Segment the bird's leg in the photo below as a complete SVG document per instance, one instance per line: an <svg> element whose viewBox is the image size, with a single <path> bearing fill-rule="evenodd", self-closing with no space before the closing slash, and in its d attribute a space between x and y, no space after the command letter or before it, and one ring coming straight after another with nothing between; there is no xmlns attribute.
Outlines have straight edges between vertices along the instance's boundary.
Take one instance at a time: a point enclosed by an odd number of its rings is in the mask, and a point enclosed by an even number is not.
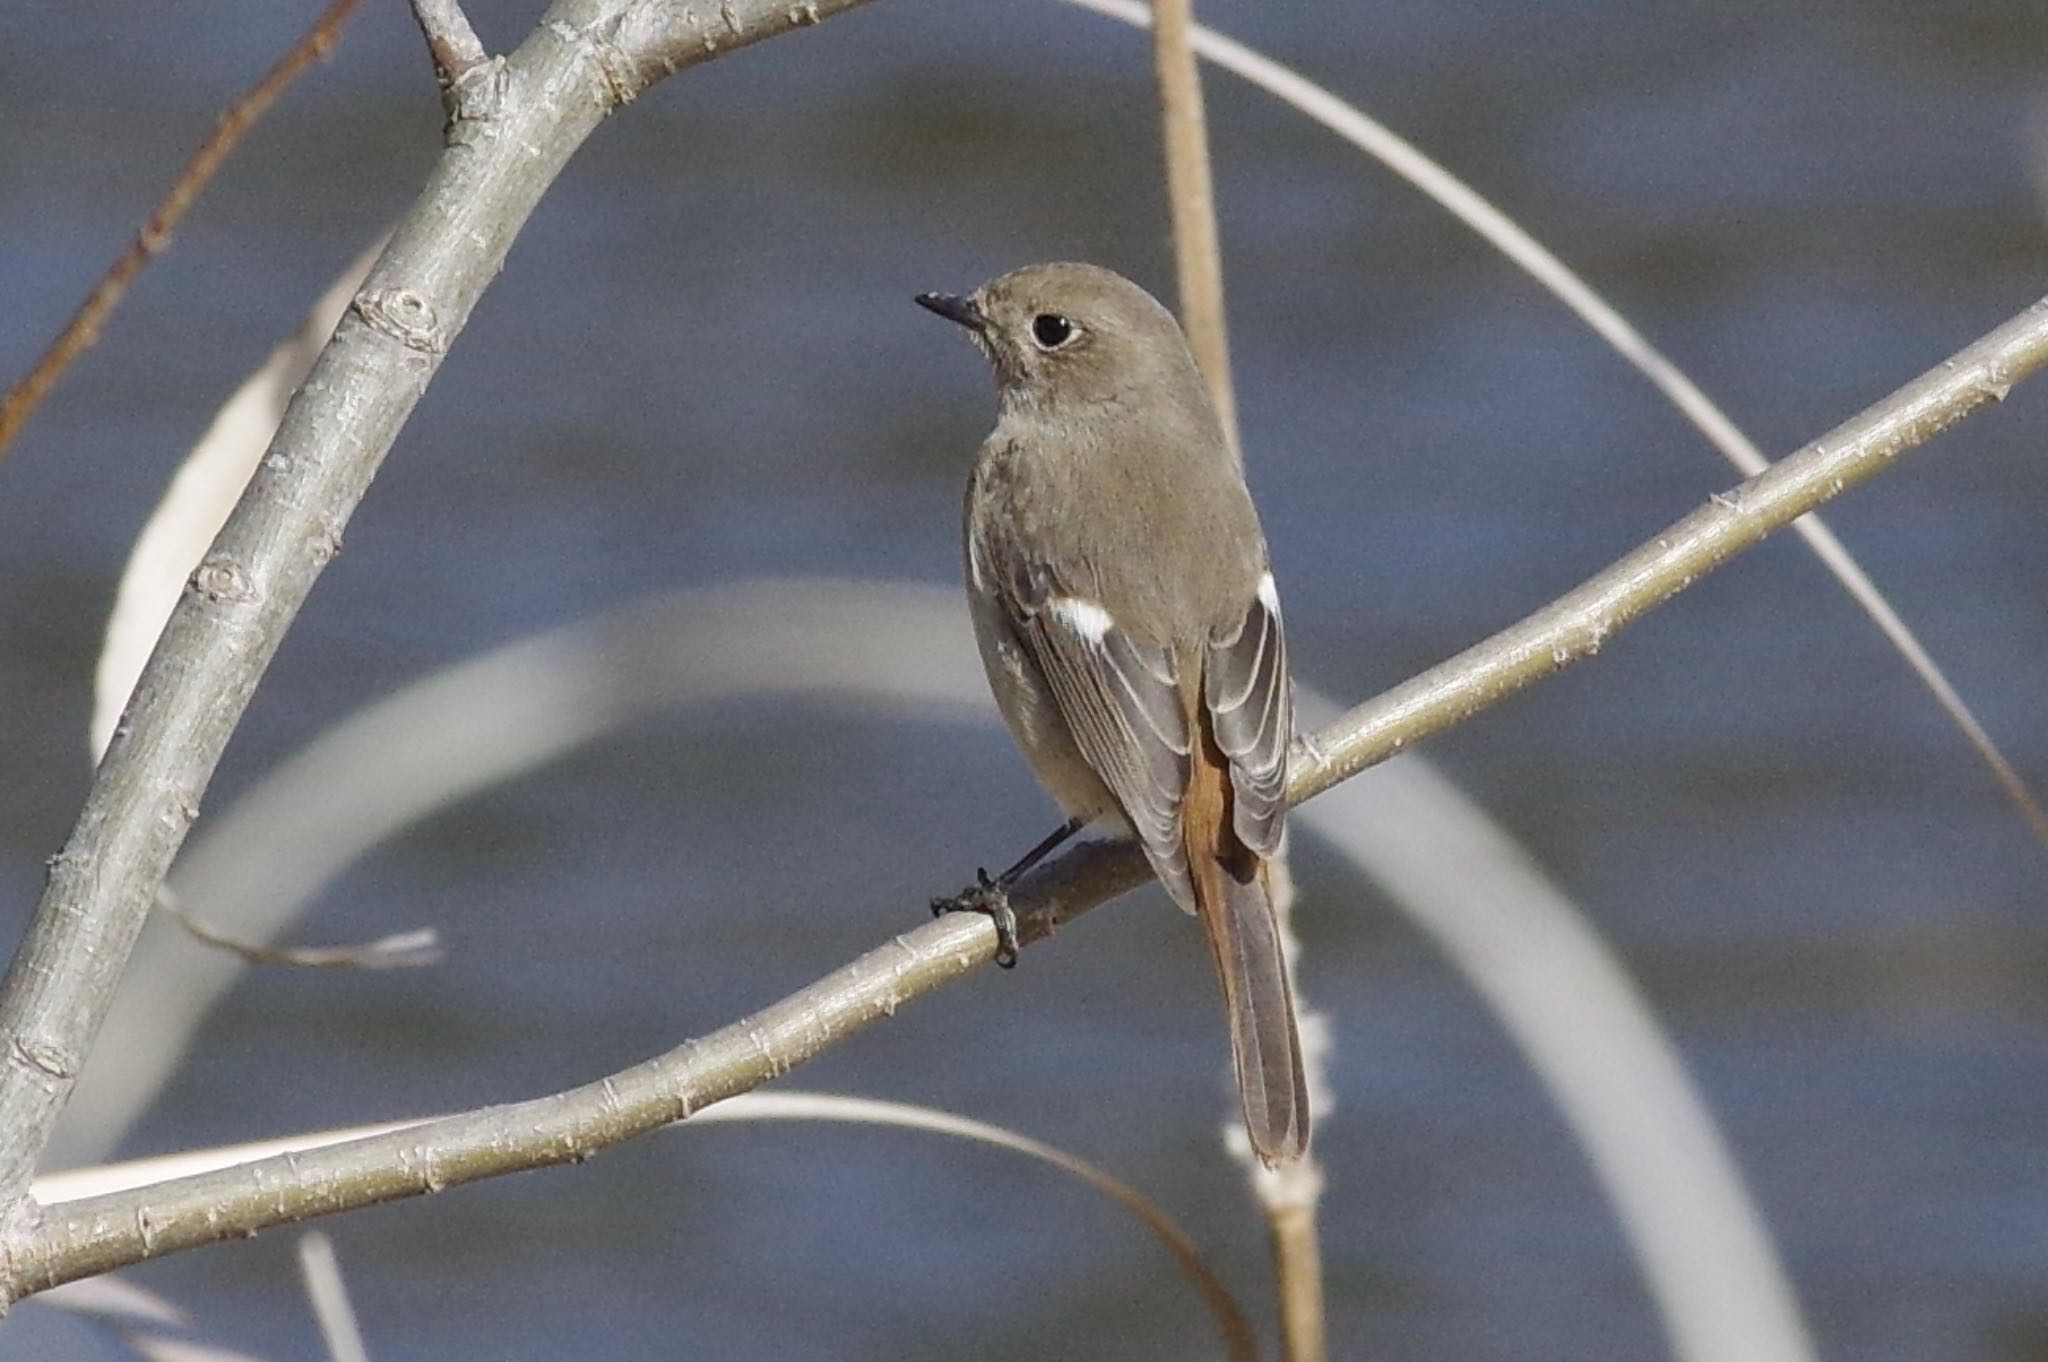
<svg viewBox="0 0 2048 1362"><path fill-rule="evenodd" d="M1011 867L992 880L984 867L977 870L977 883L954 896L932 899L931 908L934 916L957 912L978 912L990 917L999 936L995 962L1002 968L1013 968L1018 958L1017 919L1008 899L1008 889L1021 877L1085 826L1087 820L1073 817L1032 848Z"/></svg>

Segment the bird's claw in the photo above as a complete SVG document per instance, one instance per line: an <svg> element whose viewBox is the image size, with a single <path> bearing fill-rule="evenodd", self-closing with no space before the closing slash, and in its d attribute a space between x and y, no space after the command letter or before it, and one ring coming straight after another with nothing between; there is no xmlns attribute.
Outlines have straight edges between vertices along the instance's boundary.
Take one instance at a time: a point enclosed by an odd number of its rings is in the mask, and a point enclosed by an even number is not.
<svg viewBox="0 0 2048 1362"><path fill-rule="evenodd" d="M994 959L999 967L1008 969L1016 966L1018 955L1017 917L1009 902L1006 882L989 875L985 868L978 868L976 884L951 897L934 898L930 903L934 917L957 912L975 912L989 917L996 930L998 941Z"/></svg>

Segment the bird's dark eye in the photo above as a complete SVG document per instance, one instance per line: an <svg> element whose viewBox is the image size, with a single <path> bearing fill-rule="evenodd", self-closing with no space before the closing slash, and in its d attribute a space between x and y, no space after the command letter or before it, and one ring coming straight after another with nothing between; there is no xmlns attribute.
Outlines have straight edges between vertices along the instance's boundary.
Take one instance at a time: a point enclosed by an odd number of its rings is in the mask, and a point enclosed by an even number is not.
<svg viewBox="0 0 2048 1362"><path fill-rule="evenodd" d="M1040 313L1032 319L1031 328L1033 339L1042 350L1050 351L1055 350L1068 343L1076 335L1077 328L1068 318L1056 313Z"/></svg>

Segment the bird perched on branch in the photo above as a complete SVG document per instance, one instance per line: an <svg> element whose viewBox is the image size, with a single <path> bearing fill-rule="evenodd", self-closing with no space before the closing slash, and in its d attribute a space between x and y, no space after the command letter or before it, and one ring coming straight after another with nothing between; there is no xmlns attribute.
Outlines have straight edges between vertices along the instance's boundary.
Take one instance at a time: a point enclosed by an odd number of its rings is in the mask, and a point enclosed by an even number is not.
<svg viewBox="0 0 2048 1362"><path fill-rule="evenodd" d="M1309 1142L1310 1118L1290 983L1268 888L1267 860L1280 848L1292 706L1280 608L1262 529L1241 472L1178 323L1140 286L1097 266L1057 262L1026 267L985 283L971 295L920 294L919 304L967 328L996 371L999 415L970 476L965 507L966 581L976 636L994 696L1021 750L1071 821L1003 875L934 908L987 910L998 921L1000 962L1015 962L1014 922L1004 893L1013 881L1066 838L1097 819L1136 839L1165 890L1203 924L1224 993L1245 1123L1255 1152L1269 1166L1299 1158Z"/></svg>

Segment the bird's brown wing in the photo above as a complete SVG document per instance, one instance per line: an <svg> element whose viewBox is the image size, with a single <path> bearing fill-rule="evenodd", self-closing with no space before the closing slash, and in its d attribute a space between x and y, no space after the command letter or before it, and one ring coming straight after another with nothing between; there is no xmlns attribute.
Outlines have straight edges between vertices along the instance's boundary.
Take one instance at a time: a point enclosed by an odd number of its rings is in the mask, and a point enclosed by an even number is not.
<svg viewBox="0 0 2048 1362"><path fill-rule="evenodd" d="M1003 535L985 544L1008 625L1043 676L1081 754L1113 794L1162 884L1182 907L1194 912L1194 893L1179 819L1188 784L1191 746L1186 709L1172 656L1164 649L1133 638L1102 606L1059 578L1047 564L1025 561Z"/></svg>
<svg viewBox="0 0 2048 1362"><path fill-rule="evenodd" d="M1204 695L1218 747L1229 763L1233 794L1232 827L1245 846L1263 860L1277 853L1286 809L1287 758L1293 735L1290 682L1279 602L1268 574L1233 633L1210 638L1204 672Z"/></svg>
<svg viewBox="0 0 2048 1362"><path fill-rule="evenodd" d="M1185 909L1202 917L1226 1001L1234 1061L1248 1133L1259 1158L1270 1166L1299 1158L1310 1136L1308 1097L1285 960L1269 896L1264 858L1276 851L1285 809L1285 768L1291 732L1291 703L1277 599L1264 583L1236 632L1209 641L1201 686L1182 686L1169 651L1134 640L1099 603L1072 591L1045 565L1026 562L990 543L1006 622L1044 677L1078 749L1115 796L1160 881Z"/></svg>

